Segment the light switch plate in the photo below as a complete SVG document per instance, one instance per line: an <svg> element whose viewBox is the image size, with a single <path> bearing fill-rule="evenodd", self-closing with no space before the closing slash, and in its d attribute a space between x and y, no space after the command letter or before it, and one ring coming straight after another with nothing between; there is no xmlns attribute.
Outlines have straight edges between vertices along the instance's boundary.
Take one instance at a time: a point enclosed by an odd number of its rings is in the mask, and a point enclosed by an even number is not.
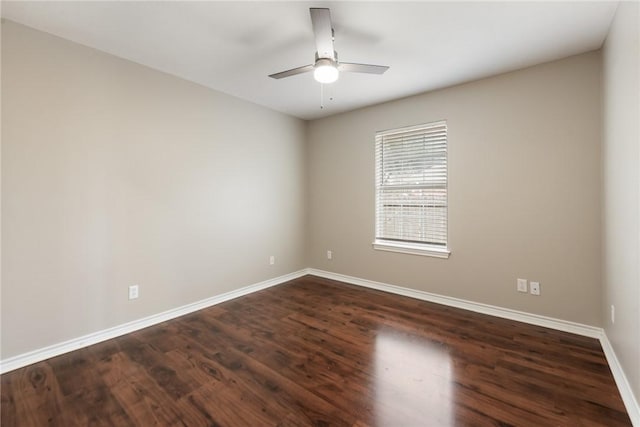
<svg viewBox="0 0 640 427"><path fill-rule="evenodd" d="M527 280L518 278L517 281L517 288L518 292L528 293L527 292Z"/></svg>

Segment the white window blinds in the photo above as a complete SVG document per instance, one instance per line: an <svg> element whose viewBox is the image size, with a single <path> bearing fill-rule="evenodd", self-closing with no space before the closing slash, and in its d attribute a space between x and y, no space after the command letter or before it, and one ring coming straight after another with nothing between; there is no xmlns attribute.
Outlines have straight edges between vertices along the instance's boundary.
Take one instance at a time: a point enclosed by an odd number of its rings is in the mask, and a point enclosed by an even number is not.
<svg viewBox="0 0 640 427"><path fill-rule="evenodd" d="M386 241L394 244L424 245L446 249L447 245L447 126L445 121L376 133L375 145L376 173L376 242Z"/></svg>

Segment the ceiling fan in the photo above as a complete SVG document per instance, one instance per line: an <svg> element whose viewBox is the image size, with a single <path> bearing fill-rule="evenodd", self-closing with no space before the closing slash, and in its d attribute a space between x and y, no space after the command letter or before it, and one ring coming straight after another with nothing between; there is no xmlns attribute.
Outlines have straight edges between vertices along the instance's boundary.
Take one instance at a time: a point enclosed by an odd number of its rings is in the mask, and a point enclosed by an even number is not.
<svg viewBox="0 0 640 427"><path fill-rule="evenodd" d="M270 78L279 79L313 71L315 80L321 83L334 83L338 78L340 71L365 73L372 74L382 74L390 67L386 66L362 64L338 62L338 57L333 45L334 37L334 31L331 23L330 10L327 8L310 8L310 12L312 24L317 50L315 56L315 63L269 75Z"/></svg>

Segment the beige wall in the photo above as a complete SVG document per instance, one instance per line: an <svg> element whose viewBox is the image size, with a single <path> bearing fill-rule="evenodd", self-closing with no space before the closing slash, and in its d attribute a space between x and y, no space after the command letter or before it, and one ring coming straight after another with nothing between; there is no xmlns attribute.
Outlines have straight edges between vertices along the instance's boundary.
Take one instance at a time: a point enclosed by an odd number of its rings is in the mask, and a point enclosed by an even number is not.
<svg viewBox="0 0 640 427"><path fill-rule="evenodd" d="M601 135L600 87L600 52L581 55L515 72L311 122L308 129L309 217L308 257L311 267L454 297L597 326L601 324L600 281L600 142ZM380 130L435 121L447 119L449 135L449 239L452 253L449 260L372 250L374 225L374 133ZM541 281L542 295L538 297L515 292L517 277ZM326 260L327 249L333 250L333 261Z"/></svg>
<svg viewBox="0 0 640 427"><path fill-rule="evenodd" d="M69 339L298 270L306 266L304 256L305 126L304 122L115 57L6 21L2 26L2 359ZM129 284L140 284L140 299L127 301ZM271 254L276 255L276 266L268 265Z"/></svg>
<svg viewBox="0 0 640 427"><path fill-rule="evenodd" d="M618 8L603 50L603 110L604 114L603 129L603 192L604 196L603 211L603 309L605 330L638 400L640 396L640 47L639 36L640 8L637 2L621 2ZM610 305L615 305L615 324L611 324Z"/></svg>
<svg viewBox="0 0 640 427"><path fill-rule="evenodd" d="M2 359L149 315L308 266L417 289L593 325L602 325L600 257L600 102L600 53L591 53L312 122L305 123L176 78L7 21L2 27ZM373 251L373 139L374 131L442 119L448 120L450 149L450 260ZM542 282L542 296L536 297L515 292L516 277ZM127 301L127 286L135 283L141 286L140 300ZM271 253L277 256L276 266L267 265ZM333 250L334 260L326 260L327 249Z"/></svg>

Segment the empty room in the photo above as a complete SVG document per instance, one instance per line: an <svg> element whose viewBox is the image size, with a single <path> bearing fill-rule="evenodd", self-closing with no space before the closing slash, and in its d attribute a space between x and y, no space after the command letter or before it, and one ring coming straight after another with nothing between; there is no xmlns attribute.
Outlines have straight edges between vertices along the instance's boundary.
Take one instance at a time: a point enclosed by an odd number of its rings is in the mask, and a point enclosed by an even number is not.
<svg viewBox="0 0 640 427"><path fill-rule="evenodd" d="M1 160L0 425L9 426L640 426L640 1L455 2L301 1L1 1Z"/></svg>

